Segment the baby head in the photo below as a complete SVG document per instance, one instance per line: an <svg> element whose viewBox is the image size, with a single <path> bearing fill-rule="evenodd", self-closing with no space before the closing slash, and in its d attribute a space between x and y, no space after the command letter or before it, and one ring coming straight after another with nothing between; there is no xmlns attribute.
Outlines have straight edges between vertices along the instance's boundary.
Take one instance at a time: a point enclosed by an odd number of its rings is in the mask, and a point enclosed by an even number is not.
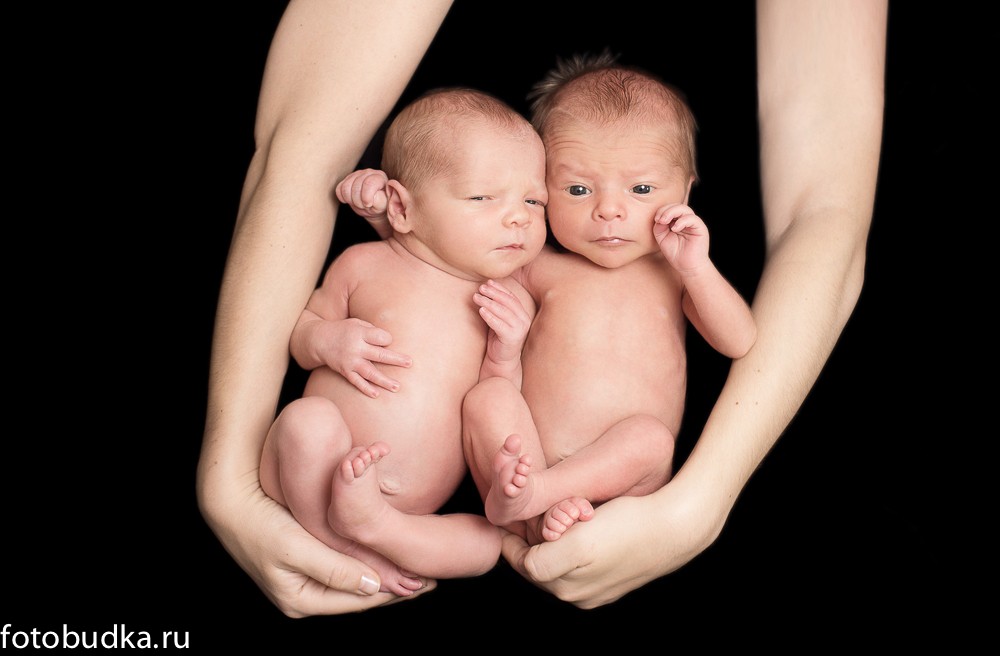
<svg viewBox="0 0 1000 656"><path fill-rule="evenodd" d="M695 119L681 93L643 70L617 64L614 57L604 54L594 57L577 57L563 62L533 89L532 122L541 136L546 148L549 226L556 240L566 249L579 254L604 267L616 268L659 250L652 232L655 210L676 203L686 203L692 183L697 179L695 163Z"/></svg>
<svg viewBox="0 0 1000 656"><path fill-rule="evenodd" d="M536 132L524 117L495 97L472 89L453 88L430 91L406 107L389 126L383 150L382 168L389 178L387 214L397 240L414 255L449 273L470 280L505 277L537 255L545 240L544 208L547 201L544 148Z"/></svg>

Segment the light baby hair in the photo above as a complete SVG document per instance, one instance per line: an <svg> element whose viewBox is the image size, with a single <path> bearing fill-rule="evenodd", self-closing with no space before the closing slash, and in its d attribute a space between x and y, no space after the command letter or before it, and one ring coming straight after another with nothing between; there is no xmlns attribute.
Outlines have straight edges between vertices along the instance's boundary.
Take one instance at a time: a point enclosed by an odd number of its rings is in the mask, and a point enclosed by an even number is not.
<svg viewBox="0 0 1000 656"><path fill-rule="evenodd" d="M567 60L559 59L556 67L534 86L528 97L531 101L532 123L545 142L548 133L566 121L576 121L603 127L611 125L642 126L652 125L663 127L681 166L687 174L697 179L695 148L696 121L682 93L659 78L639 68L618 64L616 56L605 51L597 55L577 55Z"/></svg>
<svg viewBox="0 0 1000 656"><path fill-rule="evenodd" d="M484 92L462 87L434 89L424 94L405 107L393 121L386 134L382 158L382 169L390 179L395 179L408 188L415 189L422 183L437 176L455 173L457 159L454 155L455 140L465 129L486 127L517 136L522 134L527 137L534 134L532 126L522 115L501 100Z"/></svg>

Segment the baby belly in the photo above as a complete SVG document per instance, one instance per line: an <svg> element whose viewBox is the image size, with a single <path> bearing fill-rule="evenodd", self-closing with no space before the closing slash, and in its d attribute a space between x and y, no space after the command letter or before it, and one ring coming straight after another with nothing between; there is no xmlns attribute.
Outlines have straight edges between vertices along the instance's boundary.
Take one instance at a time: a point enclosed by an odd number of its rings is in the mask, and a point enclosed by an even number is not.
<svg viewBox="0 0 1000 656"><path fill-rule="evenodd" d="M406 385L401 381L401 390L395 393L384 391L375 399L364 395L337 373L322 367L311 373L304 395L326 397L337 405L348 429L354 446L366 446L377 441L385 442L392 450L376 466L381 488L390 504L401 511L422 514L434 512L442 506L456 490L466 472L461 440L461 405L464 394L441 385Z"/></svg>
<svg viewBox="0 0 1000 656"><path fill-rule="evenodd" d="M534 418L549 466L571 455L596 440L616 424L631 416L646 415L656 417L676 436L683 415L686 381L682 362L680 367L667 364L644 371L631 367L629 371L610 371L606 367L580 362L569 372L556 365L525 368L522 392Z"/></svg>

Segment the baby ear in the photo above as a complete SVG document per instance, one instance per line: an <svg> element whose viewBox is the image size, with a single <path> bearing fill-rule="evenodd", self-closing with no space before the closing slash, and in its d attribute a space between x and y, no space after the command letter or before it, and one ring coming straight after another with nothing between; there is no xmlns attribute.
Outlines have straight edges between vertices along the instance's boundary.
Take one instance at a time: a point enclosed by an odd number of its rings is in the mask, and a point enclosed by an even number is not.
<svg viewBox="0 0 1000 656"><path fill-rule="evenodd" d="M689 201L690 192L694 183L696 179L695 175L691 175L688 182L683 203L683 204L688 205Z"/></svg>
<svg viewBox="0 0 1000 656"><path fill-rule="evenodd" d="M395 180L389 180L386 185L387 199L387 205L386 210L388 219L394 231L401 234L409 232L412 228L410 213L412 205L412 200L409 192L402 184Z"/></svg>

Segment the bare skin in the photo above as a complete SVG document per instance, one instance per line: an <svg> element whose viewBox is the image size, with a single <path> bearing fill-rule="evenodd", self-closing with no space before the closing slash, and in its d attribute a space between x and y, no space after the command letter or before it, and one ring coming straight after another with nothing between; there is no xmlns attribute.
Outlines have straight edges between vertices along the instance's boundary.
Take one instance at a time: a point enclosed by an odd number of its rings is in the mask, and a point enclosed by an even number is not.
<svg viewBox="0 0 1000 656"><path fill-rule="evenodd" d="M247 171L218 305L211 361L207 415L197 481L198 507L226 550L281 612L291 617L357 612L396 600L396 596L380 592L377 573L362 562L334 551L305 531L286 510L261 491L258 470L263 442L272 423L289 360L288 339L321 273L328 250L338 205L331 192L337 181L353 169L373 135L394 106L451 6L450 0L330 0L326 2L291 0L273 39L263 77L254 130L255 152ZM433 580L423 590L433 590Z"/></svg>
<svg viewBox="0 0 1000 656"><path fill-rule="evenodd" d="M570 254L546 249L514 275L537 303L538 312L515 326L491 326L491 341L518 344L504 355L512 365L487 358L479 384L465 400L463 426L466 455L490 521L534 543L559 539L573 524L593 517L593 505L620 496L642 496L657 490L670 479L674 440L683 412L686 383L685 331L689 320L714 348L731 357L741 357L755 340L755 326L748 306L708 259L708 228L685 204L692 180L678 166L666 133L649 126L603 126L567 120L546 139L549 225ZM337 191L377 228L384 174L368 170L354 173ZM517 313L516 305L503 287L483 285L475 301L485 310L510 316Z"/></svg>
<svg viewBox="0 0 1000 656"><path fill-rule="evenodd" d="M547 501L549 496L544 489L537 489L545 483L544 477L532 473L532 457L521 453L521 436L512 433L494 457L492 486L485 500L486 513L495 523L508 525L523 517L533 517L540 516L540 520L530 526L535 540L556 540L576 522L589 520L594 514L593 505L586 498L574 497L564 499L551 506Z"/></svg>
<svg viewBox="0 0 1000 656"><path fill-rule="evenodd" d="M500 531L480 516L461 514L445 516L432 515L454 494L466 471L461 442L461 407L464 396L475 383L486 351L487 329L472 298L483 277L508 274L535 256L543 241L544 157L540 141L526 124L509 134L478 121L462 123L448 142L459 145L455 172L439 175L410 190L392 181L389 217L396 235L385 241L354 246L335 260L299 321L291 341L293 354L300 363L319 364L320 328L332 322L359 321L385 329L393 336L393 348L405 351L412 365L393 371L399 392L372 396L360 393L353 382L325 365L313 369L302 397L284 409L269 432L261 461L261 482L265 493L289 508L304 528L331 547L362 560L377 571L384 590L406 596L422 585L412 572L435 579L476 575L492 569L500 555Z"/></svg>
<svg viewBox="0 0 1000 656"><path fill-rule="evenodd" d="M522 355L523 385L521 392L502 381L483 381L466 400L464 430L468 457L490 520L528 538L528 543L556 540L577 521L591 519L594 504L620 496L643 496L660 488L670 479L674 440L682 417L686 384L685 330L689 319L713 346L731 357L742 357L755 338L753 319L744 301L721 276L708 258L708 234L703 222L685 206L691 182L675 164L672 150L656 130L582 124L570 119L546 137L550 226L562 245L574 252L546 250L517 274L538 305ZM511 524L528 520L524 529Z"/></svg>
<svg viewBox="0 0 1000 656"><path fill-rule="evenodd" d="M598 509L592 521L578 526L561 540L530 546L514 535L505 537L504 556L524 575L555 595L584 609L610 603L650 581L682 567L715 541L747 480L778 439L811 388L854 309L863 284L867 236L871 224L880 152L883 115L887 2L856 0L834 3L804 3L793 0L757 0L758 94L767 261L752 305L760 334L750 353L734 363L725 386L690 457L667 485L648 497L615 499Z"/></svg>
<svg viewBox="0 0 1000 656"><path fill-rule="evenodd" d="M623 494L640 496L654 491L669 480L673 443L683 410L685 389L684 316L680 308L681 289L662 258L647 257L628 266L606 270L575 254L561 254L546 250L527 267L521 277L540 305L522 355L523 385L521 390L499 379L484 381L467 400L465 434L474 478L485 497L486 512L491 521L529 537L529 542L556 539L577 521L591 518L594 505ZM525 529L511 527L511 523L532 519Z"/></svg>
<svg viewBox="0 0 1000 656"><path fill-rule="evenodd" d="M761 335L752 353L737 364L691 458L666 487L648 497L616 499L602 506L594 519L565 538L529 548L520 538L505 539L504 554L525 576L560 598L585 608L607 604L650 581L682 567L715 541L744 485L801 404L853 310L861 288L879 157L883 101L886 1L858 0L826 4L781 0L758 0L758 80L768 260L754 304ZM287 360L287 338L319 274L332 230L329 218L337 207L328 194L333 183L351 170L380 121L387 115L441 22L449 2L322 3L293 0L272 49L261 97L257 151L247 181L222 295L213 354L210 405L198 483L199 502L209 524L238 563L284 613L293 616L353 612L394 599L365 585L374 572L358 561L332 551L303 531L287 512L259 491L257 470L260 447L271 422ZM251 333L241 329L249 316L258 329ZM793 317L813 317L806 329ZM322 62L303 71L298 62ZM324 136L334 147L316 147ZM373 10L380 12L380 21L368 20Z"/></svg>

